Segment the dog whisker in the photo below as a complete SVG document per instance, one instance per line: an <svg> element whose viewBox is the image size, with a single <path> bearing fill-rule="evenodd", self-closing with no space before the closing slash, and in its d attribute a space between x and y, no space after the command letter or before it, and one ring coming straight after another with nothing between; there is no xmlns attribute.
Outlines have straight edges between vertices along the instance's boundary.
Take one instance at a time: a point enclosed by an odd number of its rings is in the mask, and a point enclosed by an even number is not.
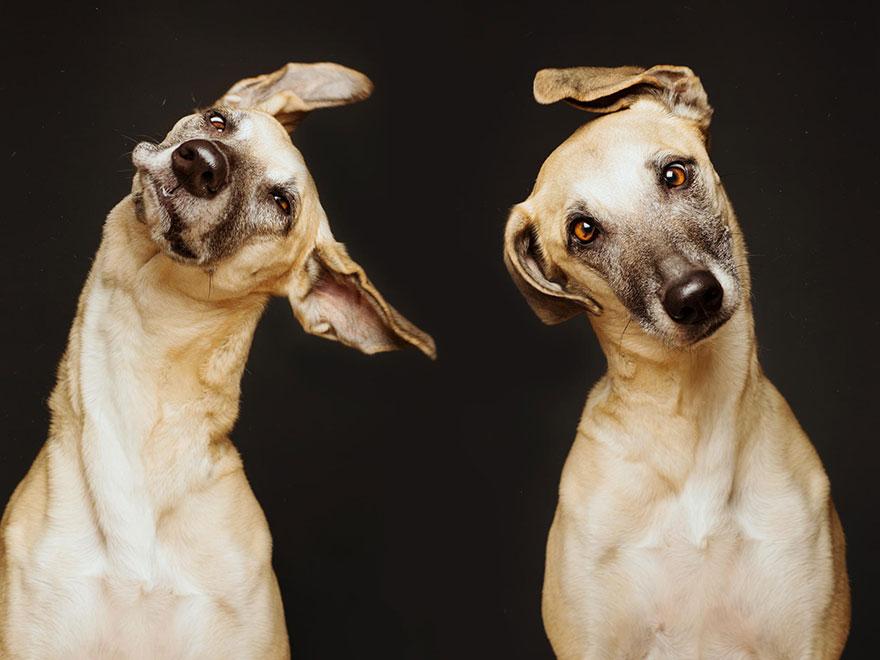
<svg viewBox="0 0 880 660"><path fill-rule="evenodd" d="M622 344L624 336L629 326L632 321L632 316L629 316L621 334L618 341L618 352L622 352Z"/></svg>
<svg viewBox="0 0 880 660"><path fill-rule="evenodd" d="M141 141L136 138L117 130L116 132L122 137L127 140L133 143L137 143Z"/></svg>

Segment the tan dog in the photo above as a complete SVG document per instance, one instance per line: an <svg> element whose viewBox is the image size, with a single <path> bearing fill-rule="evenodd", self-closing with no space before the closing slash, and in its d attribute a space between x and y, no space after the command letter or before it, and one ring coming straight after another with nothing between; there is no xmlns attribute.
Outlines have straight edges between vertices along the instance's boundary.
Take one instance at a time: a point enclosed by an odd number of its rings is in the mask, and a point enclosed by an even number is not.
<svg viewBox="0 0 880 660"><path fill-rule="evenodd" d="M139 143L132 157L137 170L132 193L109 213L102 242L81 298L51 401L52 422L48 441L11 499L3 517L0 574L0 655L4 658L287 658L289 650L279 589L271 565L271 540L265 517L247 482L240 458L227 437L237 415L240 379L256 324L270 295L286 296L305 330L372 353L412 344L433 357L433 340L394 312L333 237L301 154L292 144L287 132L311 109L360 101L372 92L367 77L335 64L289 64L277 73L239 82L211 110L182 118L160 145Z"/></svg>
<svg viewBox="0 0 880 660"><path fill-rule="evenodd" d="M686 67L658 66L646 71L638 67L543 70L535 78L535 98L543 104L564 100L591 112L610 113L579 129L545 161L531 196L513 209L506 230L505 258L512 276L539 317L549 324L561 322L586 310L608 362L608 372L590 393L561 481L557 511L548 540L543 598L544 625L556 654L562 658L838 658L848 634L850 608L842 529L829 494L829 483L818 456L781 395L764 376L757 361L745 246L732 208L706 151L706 135L712 112L698 78Z"/></svg>

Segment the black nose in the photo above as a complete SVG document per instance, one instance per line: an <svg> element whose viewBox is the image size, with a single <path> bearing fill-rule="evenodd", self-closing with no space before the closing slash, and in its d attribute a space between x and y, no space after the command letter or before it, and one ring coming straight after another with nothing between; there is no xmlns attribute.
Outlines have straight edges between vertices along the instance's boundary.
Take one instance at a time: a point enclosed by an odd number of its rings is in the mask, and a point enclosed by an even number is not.
<svg viewBox="0 0 880 660"><path fill-rule="evenodd" d="M172 169L179 182L189 192L197 197L210 198L220 191L227 184L228 164L224 155L211 141L200 139L194 139L182 143L173 151L171 159Z"/></svg>
<svg viewBox="0 0 880 660"><path fill-rule="evenodd" d="M662 304L668 315L677 323L687 325L695 324L706 320L720 309L723 298L723 290L717 279L708 270L697 270L689 272L667 284L662 294Z"/></svg>

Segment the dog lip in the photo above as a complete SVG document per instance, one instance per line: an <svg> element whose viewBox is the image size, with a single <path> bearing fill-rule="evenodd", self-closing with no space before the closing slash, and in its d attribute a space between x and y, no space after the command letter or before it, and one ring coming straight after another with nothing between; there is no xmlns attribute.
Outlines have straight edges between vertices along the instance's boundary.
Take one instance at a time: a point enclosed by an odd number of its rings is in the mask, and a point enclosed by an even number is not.
<svg viewBox="0 0 880 660"><path fill-rule="evenodd" d="M724 325L729 321L733 314L731 313L722 313L710 321L698 335L688 342L687 346L693 346L709 338L713 335Z"/></svg>
<svg viewBox="0 0 880 660"><path fill-rule="evenodd" d="M178 261L185 263L199 263L199 257L185 242L180 235L183 224L182 220L171 203L174 194L180 186L179 184L170 189L161 183L153 176L149 172L143 171L142 175L146 181L152 188L162 214L164 214L169 226L166 230L157 235L155 239L163 243L169 252L171 257Z"/></svg>
<svg viewBox="0 0 880 660"><path fill-rule="evenodd" d="M186 243L181 235L183 227L183 221L172 206L168 203L166 199L162 199L160 203L168 217L169 221L169 228L162 234L162 238L167 244L169 249L177 256L189 261L198 261L198 256Z"/></svg>
<svg viewBox="0 0 880 660"><path fill-rule="evenodd" d="M150 156L158 152L159 148L158 145L146 141L140 142L134 147L131 156L132 163L138 171L145 171L149 169L149 164L148 160Z"/></svg>
<svg viewBox="0 0 880 660"><path fill-rule="evenodd" d="M169 236L170 232L167 232L163 237L168 244L169 248L177 255L187 260L197 260L198 256L186 245L180 236Z"/></svg>
<svg viewBox="0 0 880 660"><path fill-rule="evenodd" d="M174 212L169 203L174 194L180 186L178 185L170 189L162 183L148 171L142 171L141 175L152 188L158 202L162 209L169 215L173 214Z"/></svg>

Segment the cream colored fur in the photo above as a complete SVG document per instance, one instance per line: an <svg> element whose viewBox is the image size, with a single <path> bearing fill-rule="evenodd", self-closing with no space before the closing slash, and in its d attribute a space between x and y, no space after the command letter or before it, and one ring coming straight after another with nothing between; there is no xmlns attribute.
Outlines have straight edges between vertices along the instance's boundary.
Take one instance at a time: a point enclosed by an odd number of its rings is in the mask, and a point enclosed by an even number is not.
<svg viewBox="0 0 880 660"><path fill-rule="evenodd" d="M302 157L276 118L258 109L235 110L236 131L224 143L248 161L256 195L269 182L295 179L299 192L291 232L255 234L228 257L205 268L176 259L161 238L163 229L156 190L149 177L167 170L177 126L162 145L136 150L137 169L132 192L109 213L100 247L83 291L50 403L52 419L48 440L10 500L0 526L0 658L68 660L190 658L280 659L290 655L279 587L271 565L271 540L266 519L247 482L240 457L227 436L238 414L241 377L257 322L270 295L287 296L305 329L373 353L411 342L433 355L433 341L390 309L333 236ZM340 95L363 98L370 91L365 77L335 65L288 65L301 96L323 84L320 78L328 73L359 84L342 86ZM358 295L342 299L368 301L369 323L348 309L345 313L319 278L359 289ZM197 129L210 138L211 127L198 114L178 122ZM297 106L278 104L291 124L304 101L298 96ZM273 96L280 86L292 98L279 73L270 78ZM192 217L186 221L195 228L211 225L211 217ZM323 104L336 104L323 93Z"/></svg>
<svg viewBox="0 0 880 660"><path fill-rule="evenodd" d="M849 598L843 535L821 461L782 396L763 374L757 358L746 251L736 218L706 152L700 123L672 112L656 97L640 96L627 100L623 110L599 118L579 130L546 160L530 198L514 209L507 231L507 260L515 277L528 280L525 293L549 322L560 320L558 302L585 298L592 326L607 359L608 371L589 394L561 479L558 504L547 545L543 601L543 620L555 653L563 659L707 658L828 659L840 657L849 627ZM566 249L564 210L577 200L587 199L597 218L619 218L612 240L622 240L630 223L648 222L657 216L643 210L655 185L644 159L656 150L694 157L732 234L741 292L725 281L725 292L740 301L731 319L710 337L688 347L675 344L673 323L659 326L668 338L644 330L596 271L584 265ZM514 246L525 227L540 244L542 266L563 284L532 281ZM648 255L655 245L643 243L629 246ZM564 89L555 98L576 97L576 92ZM657 227L646 235L664 236L667 228ZM589 79L579 89L591 89Z"/></svg>
<svg viewBox="0 0 880 660"><path fill-rule="evenodd" d="M226 436L237 414L240 380L254 328L266 301L266 294L218 304L195 300L176 286L175 270L184 269L157 251L127 198L110 213L103 242L83 292L66 353L59 368L59 382L51 398L52 424L49 438L26 477L13 494L2 523L4 558L2 588L0 647L8 658L172 658L199 657L282 658L289 654L279 589L271 568L271 540L265 518L247 482L238 454Z"/></svg>

